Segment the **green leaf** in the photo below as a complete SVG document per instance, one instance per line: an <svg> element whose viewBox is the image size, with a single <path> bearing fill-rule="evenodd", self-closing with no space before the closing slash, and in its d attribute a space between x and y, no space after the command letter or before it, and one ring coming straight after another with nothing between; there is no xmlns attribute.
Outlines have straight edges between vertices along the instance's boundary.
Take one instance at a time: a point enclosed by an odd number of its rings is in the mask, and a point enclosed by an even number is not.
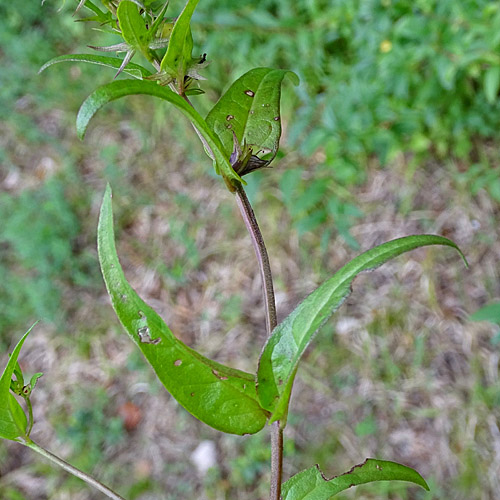
<svg viewBox="0 0 500 500"><path fill-rule="evenodd" d="M151 34L146 27L145 20L140 14L137 5L133 2L129 0L122 0L119 5L117 11L117 15L123 39L125 40L130 47L141 52L150 59L150 52L149 45L151 38Z"/></svg>
<svg viewBox="0 0 500 500"><path fill-rule="evenodd" d="M262 409L257 400L254 375L230 368L210 360L188 347L175 337L159 315L142 300L127 282L117 256L114 238L111 201L111 191L108 185L102 204L98 229L98 251L101 268L114 310L130 337L140 349L165 387L180 404L195 417L214 428L227 433L240 434L253 434L262 429L268 417L268 413Z"/></svg>
<svg viewBox="0 0 500 500"><path fill-rule="evenodd" d="M178 85L182 85L185 76L192 63L192 59L193 41L190 26L190 21L199 0L188 0L188 1L175 23L171 33L168 48L161 62L160 68L173 78L177 80Z"/></svg>
<svg viewBox="0 0 500 500"><path fill-rule="evenodd" d="M24 335L18 343L10 357L7 365L0 379L0 437L6 439L20 441L20 438L26 438L27 418L21 406L10 391L10 386L13 374L16 369L17 361L20 351L24 342L36 323L24 334Z"/></svg>
<svg viewBox="0 0 500 500"><path fill-rule="evenodd" d="M246 145L252 149L252 154L269 162L274 158L278 149L281 132L280 100L282 79L288 74L292 77L294 83L298 85L298 77L291 71L261 67L250 70L233 83L208 114L206 118L207 123L219 137L227 154L232 154L234 146L234 133L240 145Z"/></svg>
<svg viewBox="0 0 500 500"><path fill-rule="evenodd" d="M483 307L476 311L470 315L469 319L473 321L488 321L492 323L499 324L500 326L500 302L494 302Z"/></svg>
<svg viewBox="0 0 500 500"><path fill-rule="evenodd" d="M106 56L87 54L69 54L56 57L47 62L39 69L39 74L47 68L55 64L63 62L85 62L112 68L117 70L121 67L123 60L118 58ZM151 72L137 64L129 63L122 71L138 79L142 79L151 75Z"/></svg>
<svg viewBox="0 0 500 500"><path fill-rule="evenodd" d="M169 4L169 0L166 0L165 4L163 6L158 13L158 14L154 20L154 21L150 28L151 36L152 37L156 36L156 34L163 21L164 16L166 11Z"/></svg>
<svg viewBox="0 0 500 500"><path fill-rule="evenodd" d="M84 6L95 13L97 15L86 18L78 19L74 20L77 22L93 21L98 22L102 25L107 24L111 24L113 21L113 17L110 11L106 12L101 11L98 7L89 0L85 0ZM75 15L83 4L81 1L75 12Z"/></svg>
<svg viewBox="0 0 500 500"><path fill-rule="evenodd" d="M500 66L494 66L487 69L485 73L484 80L484 89L487 100L489 104L493 104L497 100L498 96L498 92L500 87Z"/></svg>
<svg viewBox="0 0 500 500"><path fill-rule="evenodd" d="M258 394L262 407L272 412L270 423L283 417L287 411L291 388L299 361L315 334L340 306L351 291L351 285L355 277L363 271L375 269L392 258L419 247L431 245L444 245L456 248L466 262L462 253L455 243L444 237L432 235L417 235L396 239L378 246L358 256L344 266L300 303L288 317L274 329L261 354L258 371Z"/></svg>
<svg viewBox="0 0 500 500"><path fill-rule="evenodd" d="M83 139L90 120L101 107L110 102L124 96L142 94L155 96L174 104L196 127L210 149L214 159L217 173L222 175L227 183L243 182L240 176L234 172L224 151L219 139L208 126L198 112L178 95L169 89L148 81L140 81L123 80L110 83L96 89L82 104L77 117L77 134Z"/></svg>
<svg viewBox="0 0 500 500"><path fill-rule="evenodd" d="M43 376L43 374L42 372L38 372L33 375L32 376L30 379L30 384L29 382L31 392L33 391L36 385L39 378Z"/></svg>
<svg viewBox="0 0 500 500"><path fill-rule="evenodd" d="M387 481L396 480L412 482L429 491L428 485L418 472L408 467L394 462L371 459L367 459L364 463L355 466L348 472L330 479L325 478L318 466L307 469L295 475L282 485L282 500L327 500L345 490L358 485L376 481Z"/></svg>

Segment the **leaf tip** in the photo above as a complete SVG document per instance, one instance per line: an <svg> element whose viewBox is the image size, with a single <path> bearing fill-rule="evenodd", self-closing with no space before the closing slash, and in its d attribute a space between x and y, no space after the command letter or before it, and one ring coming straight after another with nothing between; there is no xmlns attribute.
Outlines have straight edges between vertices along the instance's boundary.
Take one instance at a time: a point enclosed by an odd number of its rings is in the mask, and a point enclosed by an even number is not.
<svg viewBox="0 0 500 500"><path fill-rule="evenodd" d="M49 62L47 62L41 66L37 73L38 75L40 74L50 65Z"/></svg>
<svg viewBox="0 0 500 500"><path fill-rule="evenodd" d="M457 244L451 240L447 240L451 243L450 247L451 246L456 249L459 254L461 258L464 263L465 267L469 270L470 266L467 259L465 255Z"/></svg>
<svg viewBox="0 0 500 500"><path fill-rule="evenodd" d="M298 86L300 83L300 78L295 72L291 71L289 71L288 74L291 81L295 86Z"/></svg>
<svg viewBox="0 0 500 500"><path fill-rule="evenodd" d="M76 121L76 125L77 137L81 140L83 141L85 137L88 124L88 120L84 118L82 110L83 108L83 104L77 115Z"/></svg>
<svg viewBox="0 0 500 500"><path fill-rule="evenodd" d="M463 261L466 268L469 269L470 267L470 266L466 257L464 253L457 247L457 249Z"/></svg>

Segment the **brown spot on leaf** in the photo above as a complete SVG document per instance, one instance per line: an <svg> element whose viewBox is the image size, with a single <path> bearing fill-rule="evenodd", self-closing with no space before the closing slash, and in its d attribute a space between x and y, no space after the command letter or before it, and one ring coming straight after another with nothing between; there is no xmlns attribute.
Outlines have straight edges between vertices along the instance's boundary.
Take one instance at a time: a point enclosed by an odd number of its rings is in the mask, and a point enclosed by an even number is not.
<svg viewBox="0 0 500 500"><path fill-rule="evenodd" d="M226 116L226 120L229 121L235 118L234 117L234 116L230 114Z"/></svg>
<svg viewBox="0 0 500 500"><path fill-rule="evenodd" d="M255 93L252 90L248 89L249 90L245 90L244 93L250 97L254 97Z"/></svg>
<svg viewBox="0 0 500 500"><path fill-rule="evenodd" d="M182 360L179 359L174 362L174 366L178 367L179 366L182 364Z"/></svg>
<svg viewBox="0 0 500 500"><path fill-rule="evenodd" d="M192 397L194 397L195 393L193 392L189 395Z"/></svg>
<svg viewBox="0 0 500 500"><path fill-rule="evenodd" d="M223 380L228 380L228 377L220 375L218 371L214 369L212 369L212 372L218 379Z"/></svg>
<svg viewBox="0 0 500 500"><path fill-rule="evenodd" d="M280 120L280 116L277 116L273 118L275 122L276 121L279 121Z"/></svg>

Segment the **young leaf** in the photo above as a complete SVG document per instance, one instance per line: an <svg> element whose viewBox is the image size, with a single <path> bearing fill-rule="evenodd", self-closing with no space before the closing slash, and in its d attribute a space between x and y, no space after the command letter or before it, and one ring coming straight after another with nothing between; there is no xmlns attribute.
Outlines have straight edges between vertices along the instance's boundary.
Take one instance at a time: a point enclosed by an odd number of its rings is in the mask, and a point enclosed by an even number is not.
<svg viewBox="0 0 500 500"><path fill-rule="evenodd" d="M223 145L225 152L229 155L233 152L235 137L241 148L245 147L252 149L250 154L262 160L267 164L274 158L278 149L281 132L280 102L281 84L285 75L290 74L294 83L298 85L298 77L291 71L261 67L250 70L233 83L226 93L222 96L209 113L206 118L207 123L219 137ZM252 170L245 171L245 165L241 165L241 172L247 173Z"/></svg>
<svg viewBox="0 0 500 500"><path fill-rule="evenodd" d="M47 62L39 69L39 74L47 68L55 64L63 62L85 62L112 68L118 70L121 66L123 61L121 59L113 57L89 54L69 54L56 57ZM137 64L129 63L122 71L138 79L142 79L151 75L151 72Z"/></svg>
<svg viewBox="0 0 500 500"><path fill-rule="evenodd" d="M257 400L254 375L230 368L210 360L188 347L175 337L157 313L142 300L127 282L117 256L114 238L111 201L111 191L108 185L102 204L98 228L98 251L101 268L114 310L130 337L140 349L155 371L158 377L165 387L180 404L195 417L214 428L227 433L240 434L253 434L262 429L269 414L262 409Z"/></svg>
<svg viewBox="0 0 500 500"><path fill-rule="evenodd" d="M215 169L218 174L222 175L228 185L237 182L245 183L233 169L219 139L208 126L198 112L178 95L169 89L148 81L139 81L123 80L113 82L98 88L82 103L77 118L77 134L83 139L90 120L101 107L110 102L124 96L142 94L151 95L165 100L175 105L195 126L213 153Z"/></svg>
<svg viewBox="0 0 500 500"><path fill-rule="evenodd" d="M166 11L169 4L169 0L167 0L163 6L158 13L158 14L154 20L154 21L150 28L151 37L155 37L159 27L162 25L164 16Z"/></svg>
<svg viewBox="0 0 500 500"><path fill-rule="evenodd" d="M348 472L330 479L325 478L318 466L307 469L293 476L282 485L282 500L327 500L345 490L358 485L376 481L385 481L398 480L411 482L420 486L428 491L429 487L424 479L413 469L394 462L371 459L367 459L364 463L355 466Z"/></svg>
<svg viewBox="0 0 500 500"><path fill-rule="evenodd" d="M466 261L462 253L455 243L446 238L433 235L417 235L396 239L378 246L358 256L344 266L300 303L288 317L274 329L261 354L258 371L258 394L262 407L272 412L271 422L279 420L286 414L295 372L301 357L317 331L340 306L351 291L351 285L355 277L363 271L372 270L396 256L419 247L431 245L445 245L455 248Z"/></svg>
<svg viewBox="0 0 500 500"><path fill-rule="evenodd" d="M193 41L190 26L190 21L199 0L188 0L183 10L177 19L172 30L168 47L160 66L161 70L167 73L171 78L176 79L179 86L183 86L185 76L188 72L188 68L192 65L192 59Z"/></svg>
<svg viewBox="0 0 500 500"><path fill-rule="evenodd" d="M43 375L43 373L42 372L38 372L31 376L29 384L29 389L30 393L33 391L37 383L38 379L42 377Z"/></svg>
<svg viewBox="0 0 500 500"><path fill-rule="evenodd" d="M146 27L144 18L140 15L137 4L129 0L122 0L119 5L117 11L117 15L122 35L123 38L132 49L138 50L146 55L150 55L149 47L149 43L151 39L151 34Z"/></svg>
<svg viewBox="0 0 500 500"><path fill-rule="evenodd" d="M19 441L26 436L27 418L21 406L10 391L10 387L13 373L16 369L17 361L22 346L27 337L35 325L33 325L24 335L18 343L10 357L6 367L0 379L0 437L6 439Z"/></svg>

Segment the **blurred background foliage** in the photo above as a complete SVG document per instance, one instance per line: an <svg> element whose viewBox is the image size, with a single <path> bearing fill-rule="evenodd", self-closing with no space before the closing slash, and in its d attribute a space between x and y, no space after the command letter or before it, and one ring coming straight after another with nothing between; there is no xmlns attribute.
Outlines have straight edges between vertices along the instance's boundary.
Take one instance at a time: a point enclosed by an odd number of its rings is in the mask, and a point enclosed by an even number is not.
<svg viewBox="0 0 500 500"><path fill-rule="evenodd" d="M500 336L498 327L500 166L500 3L486 0L296 0L201 0L193 20L195 50L208 55L204 96L192 98L204 114L233 80L254 66L274 66L293 70L302 78L300 87L285 85L282 97L284 132L281 151L272 168L248 176L248 188L270 249L281 316L356 251L411 232L437 232L456 239L471 260L472 274L464 275L457 261L440 259L432 252L390 266L358 284L365 289L361 306L349 299L337 325L323 331L300 374L287 443L287 475L318 462L333 476L369 455L406 462L429 476L433 491L427 494L402 485L381 485L347 494L342 498L492 500L498 490L500 394L498 375ZM116 43L118 39L78 20L86 9L72 17L76 3L48 1L19 6L0 0L0 347L4 353L33 319L42 319L38 342L33 334L25 355L29 366L46 372L38 401L39 437L80 466L121 487L127 498L266 498L268 452L266 435L239 440L205 429L174 404L122 336L107 301L99 273L94 242L98 208L106 181L113 185L119 254L132 282L185 342L218 359L251 371L263 340L259 278L240 218L187 123L170 108L140 97L116 102L96 118L84 143L77 141L73 122L80 103L98 85L112 80L113 71L86 65L57 65L38 76L40 65L57 55L90 51L86 46ZM97 498L78 482L1 443L0 448L1 498ZM201 438L215 442L221 460L207 473L194 477L188 456ZM170 16L182 9L182 1L171 1Z"/></svg>

